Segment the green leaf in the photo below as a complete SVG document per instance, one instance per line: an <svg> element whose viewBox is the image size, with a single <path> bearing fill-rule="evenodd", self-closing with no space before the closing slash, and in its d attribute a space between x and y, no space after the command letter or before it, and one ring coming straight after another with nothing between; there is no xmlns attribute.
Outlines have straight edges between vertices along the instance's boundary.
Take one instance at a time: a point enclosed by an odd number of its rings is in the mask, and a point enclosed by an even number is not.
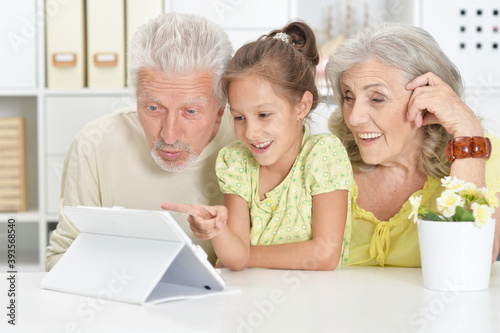
<svg viewBox="0 0 500 333"><path fill-rule="evenodd" d="M455 213L452 218L453 221L474 221L474 217L472 213L464 208L459 206L455 208L457 209L456 210Z"/></svg>
<svg viewBox="0 0 500 333"><path fill-rule="evenodd" d="M485 198L483 197L479 197L481 198L478 198L472 202L475 202L481 205L486 204L487 204Z"/></svg>
<svg viewBox="0 0 500 333"><path fill-rule="evenodd" d="M433 221L446 221L448 220L441 215L434 212L428 211L424 214L420 214L419 212L419 217L424 220Z"/></svg>

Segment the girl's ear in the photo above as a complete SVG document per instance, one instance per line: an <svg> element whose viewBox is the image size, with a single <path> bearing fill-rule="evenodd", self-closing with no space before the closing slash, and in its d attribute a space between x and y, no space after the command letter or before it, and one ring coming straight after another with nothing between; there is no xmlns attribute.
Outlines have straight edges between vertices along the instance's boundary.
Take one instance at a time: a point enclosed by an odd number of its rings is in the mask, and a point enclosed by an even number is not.
<svg viewBox="0 0 500 333"><path fill-rule="evenodd" d="M308 114L309 113L312 106L313 100L313 96L311 92L307 91L306 91L299 102L296 107L298 112L297 115L297 121L302 121Z"/></svg>

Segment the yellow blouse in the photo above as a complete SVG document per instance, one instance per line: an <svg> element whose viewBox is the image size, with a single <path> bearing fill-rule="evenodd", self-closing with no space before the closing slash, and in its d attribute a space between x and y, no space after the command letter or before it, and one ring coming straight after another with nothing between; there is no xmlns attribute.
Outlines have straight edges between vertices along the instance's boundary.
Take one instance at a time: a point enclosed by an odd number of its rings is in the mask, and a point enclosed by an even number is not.
<svg viewBox="0 0 500 333"><path fill-rule="evenodd" d="M412 209L409 200L404 203L399 212L387 221L380 221L371 213L359 207L356 202L358 195L358 186L353 182L351 194L352 194L351 204L352 210L351 238L349 244L345 244L343 265L367 265L421 267L417 228L413 220L407 219ZM492 155L486 163L486 185L491 191L500 192L500 138L489 136L493 146ZM436 200L445 188L441 184L440 179L429 177L423 189L416 192L411 196L422 196L422 204L436 210Z"/></svg>

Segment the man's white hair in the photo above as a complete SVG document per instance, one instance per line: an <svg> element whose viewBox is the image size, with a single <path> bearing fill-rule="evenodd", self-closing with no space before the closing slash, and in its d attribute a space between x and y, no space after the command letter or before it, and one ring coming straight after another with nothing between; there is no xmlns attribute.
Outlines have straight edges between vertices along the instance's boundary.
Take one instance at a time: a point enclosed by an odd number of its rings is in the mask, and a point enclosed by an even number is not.
<svg viewBox="0 0 500 333"><path fill-rule="evenodd" d="M220 83L220 79L233 53L232 46L226 32L216 24L203 17L197 15L172 12L158 16L139 28L132 40L128 55L128 84L133 94L137 97L137 83L139 71L143 69L150 69L161 73L166 76L178 76L202 73L211 73L214 77L214 94L220 107L225 106L227 99Z"/></svg>

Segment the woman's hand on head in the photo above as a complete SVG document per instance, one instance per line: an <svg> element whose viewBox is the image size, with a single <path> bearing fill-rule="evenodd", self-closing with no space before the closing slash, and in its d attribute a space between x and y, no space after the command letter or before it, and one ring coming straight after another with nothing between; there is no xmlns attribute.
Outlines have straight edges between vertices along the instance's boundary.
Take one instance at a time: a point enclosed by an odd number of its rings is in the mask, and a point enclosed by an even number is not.
<svg viewBox="0 0 500 333"><path fill-rule="evenodd" d="M189 214L187 221L190 223L190 227L196 237L204 240L213 238L220 234L227 222L228 214L227 208L224 206L217 206L195 205L179 203L165 203L160 207L163 209L182 213Z"/></svg>
<svg viewBox="0 0 500 333"><path fill-rule="evenodd" d="M406 90L414 90L408 103L407 120L414 121L417 127L432 124L441 124L447 131L447 132L455 137L462 136L483 136L484 134L480 123L474 113L451 88L435 74L429 72L417 77L406 86Z"/></svg>

